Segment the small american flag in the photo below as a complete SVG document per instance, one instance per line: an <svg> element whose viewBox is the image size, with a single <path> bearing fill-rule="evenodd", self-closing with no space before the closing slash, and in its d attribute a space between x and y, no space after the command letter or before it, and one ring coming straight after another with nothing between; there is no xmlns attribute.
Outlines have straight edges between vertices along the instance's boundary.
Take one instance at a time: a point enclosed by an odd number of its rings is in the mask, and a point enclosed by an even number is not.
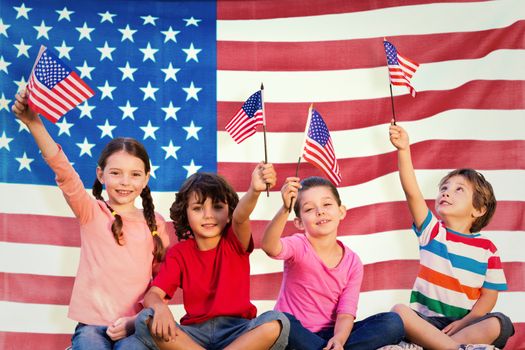
<svg viewBox="0 0 525 350"><path fill-rule="evenodd" d="M323 171L326 175L335 185L339 185L342 179L340 169L338 164L330 134L325 122L319 113L315 109L311 109L311 118L309 118L309 123L305 137L305 140L302 157L306 160Z"/></svg>
<svg viewBox="0 0 525 350"><path fill-rule="evenodd" d="M241 108L226 126L225 129L231 136L235 142L239 144L246 139L254 134L258 125L263 125L264 120L262 100L262 94L260 90L250 96Z"/></svg>
<svg viewBox="0 0 525 350"><path fill-rule="evenodd" d="M41 114L53 123L57 122L59 118L82 102L93 96L94 92L81 78L58 57L44 46L42 46L36 60L35 65L31 74L28 86L29 97L28 102L32 109Z"/></svg>
<svg viewBox="0 0 525 350"><path fill-rule="evenodd" d="M409 90L412 97L416 97L416 91L411 84L411 79L414 74L419 66L419 64L403 56L396 50L395 46L385 39L384 41L384 45L387 58L387 62L391 84L399 86L406 86Z"/></svg>

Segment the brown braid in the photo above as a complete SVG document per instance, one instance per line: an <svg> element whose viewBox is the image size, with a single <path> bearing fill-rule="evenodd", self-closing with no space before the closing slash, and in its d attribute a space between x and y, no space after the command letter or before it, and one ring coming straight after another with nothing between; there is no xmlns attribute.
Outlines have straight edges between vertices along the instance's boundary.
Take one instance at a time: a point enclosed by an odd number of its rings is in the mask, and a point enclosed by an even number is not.
<svg viewBox="0 0 525 350"><path fill-rule="evenodd" d="M157 231L157 227L156 218L155 214L153 201L151 196L151 192L149 186L146 186L142 191L140 195L142 199L143 213L148 226L151 232ZM165 249L162 240L158 234L153 235L154 245L154 249L153 254L156 261L160 262L164 259Z"/></svg>
<svg viewBox="0 0 525 350"><path fill-rule="evenodd" d="M102 185L97 178L93 186L92 192L95 198L103 202L107 206L108 210L112 213L115 218L112 224L111 229L115 240L118 245L123 245L122 240L123 235L122 228L123 224L121 216L114 211L109 204L105 201L101 195L102 191Z"/></svg>

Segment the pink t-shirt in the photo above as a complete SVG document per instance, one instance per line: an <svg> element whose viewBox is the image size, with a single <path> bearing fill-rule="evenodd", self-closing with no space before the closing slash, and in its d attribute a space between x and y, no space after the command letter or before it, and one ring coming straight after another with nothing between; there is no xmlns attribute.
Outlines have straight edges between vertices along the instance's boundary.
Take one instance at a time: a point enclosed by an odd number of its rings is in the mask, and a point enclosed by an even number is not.
<svg viewBox="0 0 525 350"><path fill-rule="evenodd" d="M111 225L114 219L104 203L93 198L86 191L78 175L70 164L60 147L56 155L45 160L56 174L56 181L73 212L79 221L81 241L79 264L70 302L68 317L76 321L92 325L108 325L123 316L133 316L142 308L138 301L142 299L151 281L154 243L151 233L144 219L130 218L122 215L125 244L119 246L114 239L111 229ZM167 247L169 240L166 232L164 219L157 213L156 219L159 235Z"/></svg>
<svg viewBox="0 0 525 350"><path fill-rule="evenodd" d="M301 322L303 326L313 332L334 327L336 319L338 314L350 314L356 316L359 294L363 276L363 266L357 254L341 243L337 241L344 250L344 255L339 264L333 268L328 268L321 260L304 234L298 233L289 237L281 238L282 252L274 258L284 260L284 268L283 279L275 310L291 313Z"/></svg>
<svg viewBox="0 0 525 350"><path fill-rule="evenodd" d="M183 289L183 302L186 313L179 322L185 325L203 322L218 316L229 316L250 319L255 318L257 310L250 300L250 273L249 256L253 249L253 240L250 240L249 248L245 251L230 226L230 228L223 235L217 247L206 251L199 250L194 239L190 239L180 242L169 249L166 258L152 284L163 290L171 298L178 287Z"/></svg>

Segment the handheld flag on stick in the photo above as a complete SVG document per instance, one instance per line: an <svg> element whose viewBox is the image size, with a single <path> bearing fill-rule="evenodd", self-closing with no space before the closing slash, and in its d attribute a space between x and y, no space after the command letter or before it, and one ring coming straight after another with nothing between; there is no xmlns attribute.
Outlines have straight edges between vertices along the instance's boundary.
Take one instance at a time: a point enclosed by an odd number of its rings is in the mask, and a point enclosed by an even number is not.
<svg viewBox="0 0 525 350"><path fill-rule="evenodd" d="M341 172L338 164L330 134L328 129L322 117L316 110L311 107L305 135L305 140L302 152L302 157L325 173L329 180L337 186L342 180Z"/></svg>
<svg viewBox="0 0 525 350"><path fill-rule="evenodd" d="M67 112L94 95L93 90L70 68L58 57L44 46L41 47L28 82L28 103L32 109L54 123Z"/></svg>
<svg viewBox="0 0 525 350"><path fill-rule="evenodd" d="M387 59L387 63L389 72L390 81L392 85L401 86L406 86L409 90L411 95L414 97L416 96L416 91L411 84L411 79L414 74L419 66L419 64L401 55L397 50L394 45L385 39L384 40L384 45Z"/></svg>
<svg viewBox="0 0 525 350"><path fill-rule="evenodd" d="M262 95L261 91L257 91L249 97L238 112L232 118L225 128L235 142L239 144L249 137L255 134L257 125L264 125L264 120L262 99Z"/></svg>
<svg viewBox="0 0 525 350"><path fill-rule="evenodd" d="M264 106L264 87L262 82L261 85L261 97L262 113L263 125L264 145L264 161L265 165L268 161L267 152L267 148L266 127L266 118ZM267 197L269 197L269 184L267 184L266 189Z"/></svg>

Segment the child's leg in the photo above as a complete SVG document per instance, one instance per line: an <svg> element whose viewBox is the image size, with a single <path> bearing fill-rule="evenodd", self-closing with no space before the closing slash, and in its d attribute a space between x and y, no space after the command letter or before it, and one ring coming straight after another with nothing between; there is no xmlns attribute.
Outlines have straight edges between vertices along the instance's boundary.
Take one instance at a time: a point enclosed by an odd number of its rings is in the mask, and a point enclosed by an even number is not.
<svg viewBox="0 0 525 350"><path fill-rule="evenodd" d="M405 334L402 320L399 315L393 312L384 312L369 317L361 321L355 322L350 335L344 346L345 350L374 350L383 346L393 344L397 344L403 339Z"/></svg>
<svg viewBox="0 0 525 350"><path fill-rule="evenodd" d="M111 350L113 346L113 341L107 336L106 331L107 327L103 326L97 326L81 324L78 324L72 337L72 350L78 350L99 349L104 350L106 349Z"/></svg>
<svg viewBox="0 0 525 350"><path fill-rule="evenodd" d="M327 340L319 335L312 332L304 327L299 320L298 320L292 315L288 313L283 313L289 321L289 330L288 345L287 349L299 350L321 349L327 344Z"/></svg>
<svg viewBox="0 0 525 350"><path fill-rule="evenodd" d="M273 346L280 334L282 328L279 321L274 320L263 324L245 333L239 337L224 349L233 350L241 349L260 350L265 350L269 349Z"/></svg>
<svg viewBox="0 0 525 350"><path fill-rule="evenodd" d="M503 349L507 341L514 333L514 328L510 319L502 313L489 313L462 329L451 337L458 342L466 344L471 343L492 344L499 348Z"/></svg>
<svg viewBox="0 0 525 350"><path fill-rule="evenodd" d="M402 304L397 304L392 309L392 311L397 313L403 321L406 337L410 341L428 349L445 350L443 349L457 350L461 343L459 343L425 320L421 318L418 314L409 307Z"/></svg>

